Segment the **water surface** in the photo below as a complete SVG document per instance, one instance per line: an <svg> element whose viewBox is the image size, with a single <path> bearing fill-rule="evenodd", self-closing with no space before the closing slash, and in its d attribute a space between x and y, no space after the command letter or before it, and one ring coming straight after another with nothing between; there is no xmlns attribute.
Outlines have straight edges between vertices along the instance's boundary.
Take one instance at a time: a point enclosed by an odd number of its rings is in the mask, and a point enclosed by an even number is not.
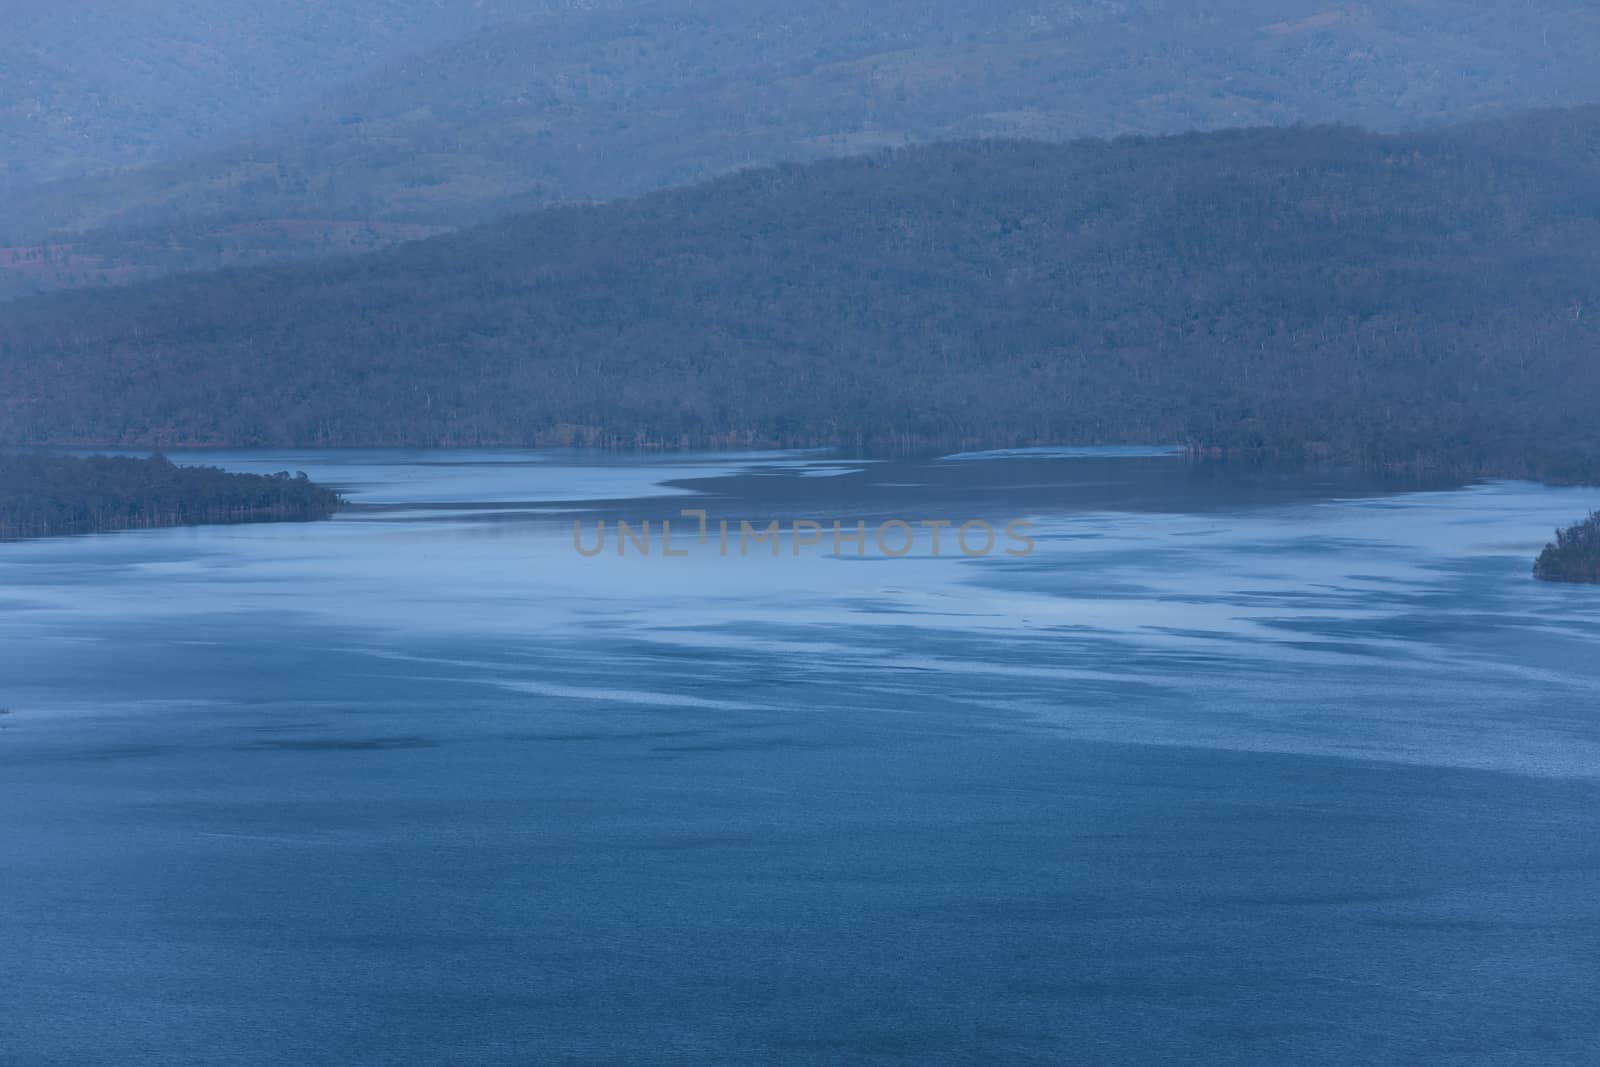
<svg viewBox="0 0 1600 1067"><path fill-rule="evenodd" d="M819 453L627 457L551 452L204 453L198 460L249 471L301 470L344 487L356 506L331 523L170 530L0 545L0 781L1 1061L24 1063L261 1063L1594 1062L1600 1019L1600 595L1532 581L1529 563L1552 531L1600 503L1594 492L1505 483L1425 492L1353 478L1199 468L1159 450L1009 452L913 462L860 461ZM1032 521L1031 556L931 554L925 531L905 559L816 548L724 556L695 540L684 507L735 522ZM671 522L685 558L575 552L574 522Z"/></svg>

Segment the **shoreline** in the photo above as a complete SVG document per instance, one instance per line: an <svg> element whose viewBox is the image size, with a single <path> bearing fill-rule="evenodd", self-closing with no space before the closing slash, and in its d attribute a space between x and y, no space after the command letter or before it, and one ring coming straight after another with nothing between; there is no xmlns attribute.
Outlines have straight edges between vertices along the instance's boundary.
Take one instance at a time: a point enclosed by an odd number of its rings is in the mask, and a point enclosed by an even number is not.
<svg viewBox="0 0 1600 1067"><path fill-rule="evenodd" d="M229 472L216 467L176 465L161 453L145 458L100 455L78 456L33 452L0 454L0 541L20 541L63 536L209 525L236 525L267 522L315 521L331 517L346 503L338 491L313 482L303 473L283 471L270 475Z"/></svg>

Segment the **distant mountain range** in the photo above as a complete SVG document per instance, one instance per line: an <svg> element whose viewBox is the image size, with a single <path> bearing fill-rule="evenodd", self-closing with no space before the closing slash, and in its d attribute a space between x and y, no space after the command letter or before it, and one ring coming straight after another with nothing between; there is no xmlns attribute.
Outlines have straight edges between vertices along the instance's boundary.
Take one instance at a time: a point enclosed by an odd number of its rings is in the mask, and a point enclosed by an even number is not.
<svg viewBox="0 0 1600 1067"><path fill-rule="evenodd" d="M48 181L178 160L232 146L277 120L313 112L345 86L378 73L394 56L420 53L537 6L524 3L441 3L434 0L285 0L266 2L221 0L6 0L0 46L0 188L9 191Z"/></svg>
<svg viewBox="0 0 1600 1067"><path fill-rule="evenodd" d="M1389 131L1549 105L1600 102L1600 8L1570 0L1430 0L1342 5L1321 0L1245 0L1220 6L1184 0L815 0L562 0L442 4L435 0L320 0L316 3L246 4L238 0L10 0L0 63L0 295L124 281L182 270L374 247L551 203L631 196L776 161L814 159L909 143L989 136L1049 139L1337 120Z"/></svg>
<svg viewBox="0 0 1600 1067"><path fill-rule="evenodd" d="M102 292L59 294L11 303L0 316L0 441L108 445L841 444L879 449L1158 442L1469 473L1593 479L1600 474L1600 358L1600 108L1546 112L1428 132L1382 135L1345 127L1267 129L1073 143L966 142L754 171L634 200L553 208L355 258L189 275Z"/></svg>

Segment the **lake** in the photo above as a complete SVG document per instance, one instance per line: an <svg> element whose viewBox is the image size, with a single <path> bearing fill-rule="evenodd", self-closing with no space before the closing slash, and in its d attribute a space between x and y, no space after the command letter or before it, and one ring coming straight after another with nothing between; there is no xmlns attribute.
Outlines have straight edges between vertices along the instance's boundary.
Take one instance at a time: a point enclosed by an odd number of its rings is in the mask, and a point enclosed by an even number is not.
<svg viewBox="0 0 1600 1067"><path fill-rule="evenodd" d="M243 471L300 470L344 489L354 506L329 523L193 528L0 545L0 1062L10 1063L1230 1063L1594 1063L1600 1026L1600 589L1534 583L1530 562L1554 531L1600 505L1600 491L1502 483L1429 491L1367 478L1197 466L1159 449L1061 449L883 462L812 453L633 456L553 452L281 452L174 455Z"/></svg>

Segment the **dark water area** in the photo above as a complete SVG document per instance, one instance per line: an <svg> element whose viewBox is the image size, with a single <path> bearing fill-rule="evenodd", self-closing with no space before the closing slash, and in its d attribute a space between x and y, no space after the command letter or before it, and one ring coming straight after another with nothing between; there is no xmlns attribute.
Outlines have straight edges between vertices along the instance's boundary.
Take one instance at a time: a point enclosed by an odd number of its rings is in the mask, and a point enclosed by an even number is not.
<svg viewBox="0 0 1600 1067"><path fill-rule="evenodd" d="M244 471L299 469L346 490L357 506L328 524L164 530L0 546L0 1041L6 1064L249 1063L1594 1063L1600 1024L1600 596L1533 581L1530 561L1555 529L1596 506L1595 492L1505 482L1424 493L1359 477L1198 468L1155 449L870 462L809 453L633 458L575 453L239 452L182 457ZM918 541L903 559L792 544L722 556L682 510L735 521L907 522ZM671 520L682 556L576 552L572 525ZM955 525L1029 520L1032 554L967 556L949 546ZM922 521L952 522L936 558Z"/></svg>

